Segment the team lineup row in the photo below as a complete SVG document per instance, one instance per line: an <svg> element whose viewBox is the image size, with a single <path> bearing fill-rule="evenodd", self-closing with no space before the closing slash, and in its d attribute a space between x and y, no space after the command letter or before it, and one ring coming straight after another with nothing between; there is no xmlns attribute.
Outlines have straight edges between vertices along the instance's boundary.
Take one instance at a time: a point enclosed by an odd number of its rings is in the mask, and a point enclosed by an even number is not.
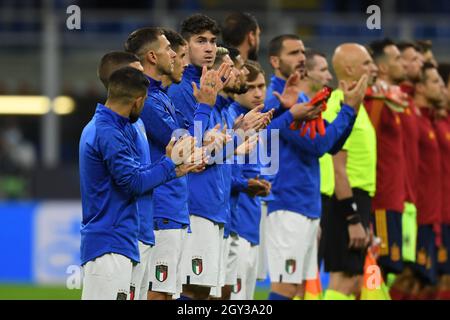
<svg viewBox="0 0 450 320"><path fill-rule="evenodd" d="M264 70L257 64L260 30L255 18L246 12L227 15L222 28L212 19L199 13L182 21L180 33L164 28L141 28L131 33L124 43L124 51L109 52L101 60L97 74L108 92L106 103L97 105L94 116L84 129L80 139L79 162L83 215L81 233L81 258L84 274L82 299L253 299L257 279L264 279L268 270L271 281L270 299L304 298L305 280L315 279L322 259L331 281L324 299L352 299L360 293L364 262L368 248L373 246L375 235L381 239L378 261L385 275L390 272L401 273L392 289L394 294L411 291L412 282L418 292L436 281L436 244L445 249L448 233L443 207L446 167L440 153L449 149L450 123L445 111L447 100L444 84L433 63L423 63L424 58L412 43L399 46L387 40L373 42L368 48L355 43L344 43L335 49L332 62L339 86L331 92L325 87L332 79L325 55L305 47L299 36L291 34L276 36L269 43L269 60L274 73L267 84ZM403 250L405 237L417 240L417 260L414 240ZM261 150L270 155L270 165L261 161ZM225 46L216 44L221 33ZM416 231L416 206L419 227ZM433 237L438 229L441 237Z"/></svg>

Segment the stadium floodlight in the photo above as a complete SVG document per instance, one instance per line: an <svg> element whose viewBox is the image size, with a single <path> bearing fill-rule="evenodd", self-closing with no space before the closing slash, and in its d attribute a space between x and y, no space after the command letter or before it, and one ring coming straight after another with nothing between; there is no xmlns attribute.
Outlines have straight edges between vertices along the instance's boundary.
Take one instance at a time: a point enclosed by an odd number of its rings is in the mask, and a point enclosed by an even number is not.
<svg viewBox="0 0 450 320"><path fill-rule="evenodd" d="M64 96L59 96L54 99L53 108L54 112L59 115L65 115L69 114L73 112L75 108L75 102L72 97Z"/></svg>
<svg viewBox="0 0 450 320"><path fill-rule="evenodd" d="M13 95L9 96L0 96L0 114L7 115L43 115L49 112L51 107L50 99L45 96L16 96ZM66 115L73 112L75 108L75 103L72 97L64 96L58 96L53 101L53 111L59 115Z"/></svg>

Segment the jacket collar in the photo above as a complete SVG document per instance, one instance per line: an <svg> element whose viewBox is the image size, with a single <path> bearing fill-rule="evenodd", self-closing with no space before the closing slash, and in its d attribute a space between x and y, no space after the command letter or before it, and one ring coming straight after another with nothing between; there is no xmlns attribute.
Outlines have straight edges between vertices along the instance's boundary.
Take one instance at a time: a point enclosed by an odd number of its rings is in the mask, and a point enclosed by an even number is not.
<svg viewBox="0 0 450 320"><path fill-rule="evenodd" d="M283 89L287 81L274 75L271 78L271 83L274 89L277 89L275 90L279 91Z"/></svg>
<svg viewBox="0 0 450 320"><path fill-rule="evenodd" d="M164 91L164 88L162 86L162 82L160 81L158 81L149 76L146 75L146 78L149 80L150 84L148 88L148 91Z"/></svg>
<svg viewBox="0 0 450 320"><path fill-rule="evenodd" d="M195 82L198 84L200 81L202 70L202 69L198 67L191 64L189 64L187 68L184 71L183 75L183 79L185 79L190 82Z"/></svg>
<svg viewBox="0 0 450 320"><path fill-rule="evenodd" d="M117 113L112 110L104 105L100 103L98 103L96 109L96 113L95 111L96 116L106 119L117 125L121 128L123 128L127 125L131 123L130 122L129 118L124 117Z"/></svg>

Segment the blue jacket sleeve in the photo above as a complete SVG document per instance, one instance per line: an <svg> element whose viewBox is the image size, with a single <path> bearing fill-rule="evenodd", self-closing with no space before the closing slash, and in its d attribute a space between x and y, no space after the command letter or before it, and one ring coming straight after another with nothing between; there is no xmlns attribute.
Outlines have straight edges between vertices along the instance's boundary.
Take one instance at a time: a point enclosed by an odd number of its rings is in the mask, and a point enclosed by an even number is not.
<svg viewBox="0 0 450 320"><path fill-rule="evenodd" d="M274 118L278 117L285 113L288 109L285 109L281 104L277 97L273 95L273 91L269 90L268 89L267 94L264 102L265 106L262 112L266 112L271 109L275 109L274 116ZM308 99L306 95L302 93L300 93L298 98L297 101L299 103L303 103L308 101Z"/></svg>
<svg viewBox="0 0 450 320"><path fill-rule="evenodd" d="M280 129L289 128L290 125L294 120L291 112L288 111L273 119L269 125L267 127L266 134L262 137L264 149L267 150L268 146L271 145L271 136L272 130L280 131L278 130Z"/></svg>
<svg viewBox="0 0 450 320"><path fill-rule="evenodd" d="M267 128L268 130L275 129L279 129L288 128L290 125L294 120L293 116L291 112L287 111L277 117L272 119L271 123L269 124Z"/></svg>
<svg viewBox="0 0 450 320"><path fill-rule="evenodd" d="M211 114L212 109L209 105L201 103L196 103L196 105L194 113L194 123L189 124L188 129L191 135L194 135L195 123L200 121L202 130L201 132L202 137L203 136L209 125L210 114Z"/></svg>
<svg viewBox="0 0 450 320"><path fill-rule="evenodd" d="M175 107L184 117L188 124L193 123L194 119L195 104L196 104L195 100L193 96L188 94L181 84L177 85L171 85L168 91L168 95Z"/></svg>
<svg viewBox="0 0 450 320"><path fill-rule="evenodd" d="M195 136L195 123L200 121L201 125L201 132L202 136L203 136L209 125L210 114L212 110L210 106L205 104L197 103L197 106L194 112L194 123L189 123L182 113L176 108L175 113L176 111L176 116L180 127L184 128L188 130L190 135Z"/></svg>
<svg viewBox="0 0 450 320"><path fill-rule="evenodd" d="M275 109L274 116L274 118L278 117L284 113L287 109L283 108L280 103L278 99L271 93L273 92L268 92L268 93L264 102L264 108L262 112L267 112L272 109Z"/></svg>
<svg viewBox="0 0 450 320"><path fill-rule="evenodd" d="M236 194L245 191L248 185L247 179L245 179L242 175L242 173L240 165L235 164L234 163L232 167L231 188L231 192L232 194Z"/></svg>
<svg viewBox="0 0 450 320"><path fill-rule="evenodd" d="M281 129L280 132L280 138L285 140L299 148L301 150L309 153L318 157L320 157L334 148L333 147L337 146L337 143L347 131L350 124L353 125L356 116L353 108L346 105L343 105L337 117L328 127L324 136L316 135L315 139L311 139L307 133L304 137L299 136L299 130Z"/></svg>
<svg viewBox="0 0 450 320"><path fill-rule="evenodd" d="M175 165L170 159L163 157L160 161L150 165L141 166L134 158L132 154L131 149L123 135L116 131L109 132L98 139L99 149L106 163L109 172L117 186L128 194L135 196L139 196L176 177L175 169Z"/></svg>
<svg viewBox="0 0 450 320"><path fill-rule="evenodd" d="M166 109L162 102L157 99L149 98L145 105L140 117L143 121L148 138L160 148L165 148L169 142L171 138L172 132L180 128L176 121Z"/></svg>

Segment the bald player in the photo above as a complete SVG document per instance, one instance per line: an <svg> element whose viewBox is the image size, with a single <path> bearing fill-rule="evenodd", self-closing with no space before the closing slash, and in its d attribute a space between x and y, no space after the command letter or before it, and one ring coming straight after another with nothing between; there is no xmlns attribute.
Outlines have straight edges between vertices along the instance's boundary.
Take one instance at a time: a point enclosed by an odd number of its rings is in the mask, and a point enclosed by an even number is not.
<svg viewBox="0 0 450 320"><path fill-rule="evenodd" d="M330 273L330 283L324 298L328 300L349 300L358 294L363 273L364 260L369 239L369 223L371 204L371 199L375 192L376 160L376 138L374 129L364 106L361 105L352 131L341 151L334 156L332 161L321 162L321 170L322 174L330 171L328 167L334 164L335 178L335 193L333 199L333 212L325 216L322 232L327 235L324 245L324 252L325 270ZM334 90L327 104L327 110L324 114L324 118L330 121L334 120L341 107L343 96L342 83L352 84L365 74L369 77L368 84L372 85L376 77L377 68L374 64L372 58L364 47L355 43L346 43L337 47L334 53L332 62L339 84L338 89ZM322 181L327 178L322 176Z"/></svg>

